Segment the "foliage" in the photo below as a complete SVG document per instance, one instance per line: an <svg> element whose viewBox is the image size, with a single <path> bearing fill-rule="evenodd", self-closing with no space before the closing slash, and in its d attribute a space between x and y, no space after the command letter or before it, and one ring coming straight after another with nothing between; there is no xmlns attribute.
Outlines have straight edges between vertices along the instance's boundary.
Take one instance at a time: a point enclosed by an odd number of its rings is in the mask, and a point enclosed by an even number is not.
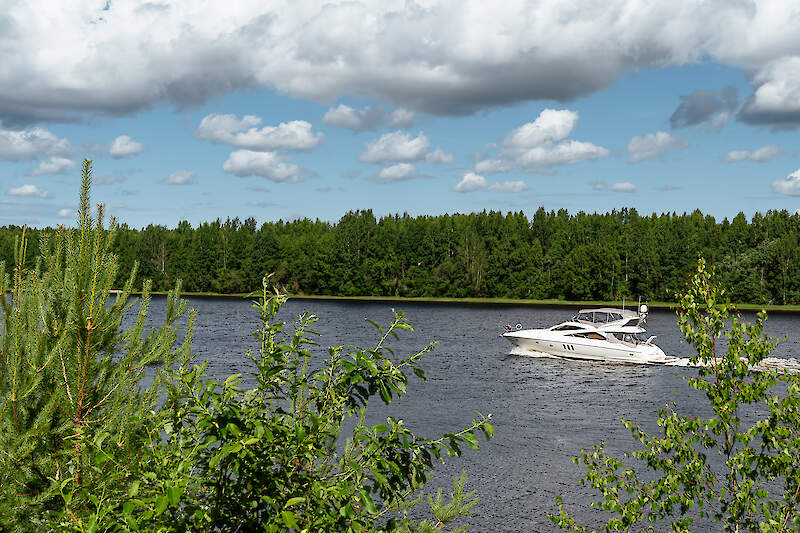
<svg viewBox="0 0 800 533"><path fill-rule="evenodd" d="M262 346L254 356L256 388L242 392L240 375L220 382L206 378L203 365L173 371L174 385L162 411L162 425L153 427L142 473L128 500L113 506L100 506L94 520L110 530L329 531L440 531L445 524L468 512L474 503L474 493L463 494L464 476L456 479L450 502L442 502L441 493L429 501L434 519L419 522L408 518L408 509L418 500L413 498L427 481L435 461L446 455L460 455L463 444L478 449L475 433L480 430L488 438L494 433L488 417L480 415L469 427L433 440L414 435L400 420L392 418L371 427L365 420L370 398L377 395L387 404L406 392L407 370L424 379L419 361L434 345L403 358L396 357L386 341L411 327L399 311L386 331L376 324L381 340L371 349L330 347L326 361L315 361L312 352L315 316L300 315L289 330L276 316L286 297L278 292L270 293L265 277L261 298L254 306L260 314L263 326L256 334ZM341 441L346 430L350 435L345 444Z"/></svg>
<svg viewBox="0 0 800 533"><path fill-rule="evenodd" d="M522 213L486 212L433 216L390 215L378 218L369 210L348 212L335 224L317 220L268 221L258 226L254 218L217 219L195 227L183 220L173 230L156 224L137 230L123 225L116 233L113 246L121 265L118 286L122 286L136 257L142 262L136 280L152 279L154 290L169 290L179 278L185 280L185 290L230 293L259 290L262 272L275 272L273 280L294 294L455 297L576 298L589 300L632 299L667 300L694 270L693 257L700 253L715 266L733 301L755 303L800 303L800 216L784 210L755 215L749 223L742 212L731 220L718 221L699 212L643 216L633 208L593 214L538 210L530 217ZM0 228L0 260L12 261L14 237L21 228ZM35 238L27 256L36 257Z"/></svg>
<svg viewBox="0 0 800 533"><path fill-rule="evenodd" d="M691 361L699 365L698 376L687 379L688 385L706 395L713 415L706 417L679 415L674 405L660 410L658 420L659 434L649 434L636 423L625 420L624 424L642 447L620 461L604 453L602 444L572 460L585 466L588 474L580 481L602 492L602 498L593 505L614 515L604 525L605 530L621 530L636 526L649 532L660 528L681 531L688 531L698 518L719 521L726 531L797 531L800 525L800 376L769 371L753 372L754 368L770 353L777 341L764 335L765 312L759 313L754 323L743 322L735 312L702 257L688 288L679 297L678 324L687 341L697 350ZM550 518L562 528L587 531L559 502L559 514ZM646 465L649 472L641 472L625 462L633 458Z"/></svg>
<svg viewBox="0 0 800 533"><path fill-rule="evenodd" d="M135 304L128 301L136 275L135 264L121 291L111 298L119 267L112 250L115 226L113 218L108 229L103 227L103 210L100 204L96 220L92 220L89 210L90 160L83 163L78 230L61 228L54 235L42 234L39 248L41 255L31 269L25 230L15 242L15 265L11 273L0 263L0 305L2 309L2 335L0 339L0 529L33 529L32 525L63 513L80 520L94 505L88 497L89 491L113 499L125 491L134 474L141 446L153 419L152 412L163 393L163 369L189 353L191 321L187 329L186 342L175 350L179 319L186 311L178 296L179 288L170 294L163 326L144 335L149 299L149 285L145 283L134 325L120 332L123 317ZM163 365L146 391L140 390L140 379L147 365Z"/></svg>
<svg viewBox="0 0 800 533"><path fill-rule="evenodd" d="M8 274L0 263L0 302L3 314L0 370L0 530L129 531L288 531L440 531L475 505L474 492L464 493L465 475L456 478L450 499L428 498L433 519L411 518L436 460L461 453L463 445L478 449L477 431L492 436L491 418L480 415L468 427L433 440L417 436L398 419L388 417L385 424L369 425L366 417L369 400L378 395L386 405L405 394L409 370L424 380L420 360L435 344L406 357L396 357L388 341L412 327L399 311L386 331L376 324L380 339L374 348L332 347L323 361L313 358L315 316L302 315L289 327L276 317L287 296L270 290L265 277L260 298L254 305L261 315L260 350L252 355L257 387L243 392L238 374L219 382L208 377L204 365L191 366L191 313L182 344L177 341L186 307L177 289L168 296L165 323L144 336L150 285L145 283L137 314L128 300L136 278L135 263L120 293L111 297L119 266L113 251L115 222L105 229L101 205L95 222L89 215L90 160L83 164L79 227L43 235L35 268L28 269L25 231L16 244L16 267ZM148 365L161 365L147 371L150 386L141 386ZM124 328L126 312L134 324Z"/></svg>

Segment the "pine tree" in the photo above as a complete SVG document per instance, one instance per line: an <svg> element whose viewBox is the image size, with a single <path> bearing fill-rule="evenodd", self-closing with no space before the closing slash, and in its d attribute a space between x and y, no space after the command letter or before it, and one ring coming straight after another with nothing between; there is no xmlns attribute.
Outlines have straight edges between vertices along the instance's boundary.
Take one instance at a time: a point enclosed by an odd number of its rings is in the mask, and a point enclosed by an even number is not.
<svg viewBox="0 0 800 533"><path fill-rule="evenodd" d="M91 160L83 161L78 228L59 228L55 234L42 233L39 257L32 266L25 260L28 243L25 233L15 242L15 265L11 271L0 263L0 306L2 310L2 330L0 338L0 529L30 530L36 523L66 511L68 516L79 518L92 505L85 494L103 494L109 501L127 489L148 425L167 385L162 372L177 361L189 359L193 313L184 321L186 306L179 296L180 285L168 295L164 325L145 334L145 326L150 298L149 281L144 284L133 326L121 330L124 315L134 313L137 301L130 299L136 273L135 265L121 291L112 291L119 267L112 248L116 223L113 217L108 228L104 227L102 204L98 205L96 220L90 216ZM144 374L154 374L152 383L144 389L140 383ZM185 328L184 342L178 346L178 333ZM147 369L158 364L162 369Z"/></svg>

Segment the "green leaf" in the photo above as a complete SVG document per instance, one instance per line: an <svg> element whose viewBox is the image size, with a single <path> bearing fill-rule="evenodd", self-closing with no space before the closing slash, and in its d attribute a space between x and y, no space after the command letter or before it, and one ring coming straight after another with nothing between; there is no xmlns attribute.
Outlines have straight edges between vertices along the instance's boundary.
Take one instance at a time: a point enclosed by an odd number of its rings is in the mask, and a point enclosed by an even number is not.
<svg viewBox="0 0 800 533"><path fill-rule="evenodd" d="M157 498L154 510L155 515L161 515L167 507L169 502L168 497L164 495Z"/></svg>
<svg viewBox="0 0 800 533"><path fill-rule="evenodd" d="M466 441L471 448L476 450L480 448L479 447L477 439L474 434L470 433L466 433L462 435L463 440Z"/></svg>
<svg viewBox="0 0 800 533"><path fill-rule="evenodd" d="M281 514L283 521L286 526L291 528L298 529L298 525L297 525L295 517L296 515L290 511L284 509Z"/></svg>
<svg viewBox="0 0 800 533"><path fill-rule="evenodd" d="M306 501L306 497L294 497L289 499L286 503L284 507L290 507Z"/></svg>

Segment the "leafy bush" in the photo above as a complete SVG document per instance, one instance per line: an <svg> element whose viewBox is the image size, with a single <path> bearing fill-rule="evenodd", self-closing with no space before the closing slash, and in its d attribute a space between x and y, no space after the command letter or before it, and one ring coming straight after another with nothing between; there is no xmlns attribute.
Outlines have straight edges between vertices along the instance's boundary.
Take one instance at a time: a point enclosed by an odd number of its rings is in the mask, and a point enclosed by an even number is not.
<svg viewBox="0 0 800 533"><path fill-rule="evenodd" d="M657 422L661 429L659 435L651 435L634 422L623 420L634 439L643 446L631 455L647 466L649 472L640 472L625 462L604 453L602 444L572 460L585 466L588 474L580 481L602 492L602 497L593 506L611 512L613 516L603 525L606 531L635 527L654 532L657 527L677 531L689 531L697 518L717 520L726 531L797 531L800 526L800 376L776 371L753 371L773 349L777 341L764 334L765 312L760 312L753 323L744 322L736 313L702 258L689 286L679 297L678 324L687 341L697 350L690 360L699 365L698 376L686 379L689 386L705 394L713 414L708 418L679 415L673 406L660 410ZM550 517L557 526L578 531L589 531L565 510L559 498L559 514Z"/></svg>
<svg viewBox="0 0 800 533"><path fill-rule="evenodd" d="M327 359L319 365L312 362L314 316L300 315L290 331L276 316L286 297L277 292L270 294L266 277L261 297L255 304L263 324L256 334L262 346L251 357L256 367L257 388L240 391L241 376L233 375L223 382L207 379L203 366L174 370L172 393L161 412L162 425L153 430L147 455L150 460L129 500L102 517L107 524L116 519L115 528L133 531L156 528L163 531L200 530L239 531L435 531L473 506L472 494L463 495L464 477L457 478L450 502L429 500L435 519L419 522L408 520L407 510L428 478L435 461L446 455L460 455L462 445L479 448L475 432L481 430L488 438L494 433L487 417L479 416L469 427L434 440L419 437L406 428L402 421L389 417L385 424L366 425L365 417L370 398L377 395L387 404L405 392L408 369L425 378L418 361L434 344L404 358L397 358L386 342L400 330L412 329L400 312L385 331L375 323L381 339L370 349L330 347ZM346 421L353 416L357 420L345 444L341 442Z"/></svg>
<svg viewBox="0 0 800 533"><path fill-rule="evenodd" d="M32 270L25 268L25 236L18 242L16 267L10 274L0 265L0 302L3 314L0 360L0 530L147 531L438 531L475 505L474 493L464 493L465 475L456 478L450 500L428 497L433 519L410 519L409 509L418 502L436 460L461 453L462 445L478 449L477 431L491 438L490 417L479 415L468 427L433 440L417 436L395 417L373 426L365 424L368 402L377 395L387 404L405 394L409 370L424 380L420 360L435 344L405 357L396 357L387 341L412 327L399 311L385 331L374 322L380 338L374 348L330 347L325 361L313 361L315 316L303 315L289 326L275 318L286 297L270 290L267 277L255 307L261 318L260 349L253 355L257 388L241 391L241 375L217 381L205 374L205 364L192 366L190 352L194 315L190 312L182 344L177 341L186 307L177 288L168 296L165 323L144 336L150 285L145 283L134 326L121 330L136 273L135 266L122 290L110 301L118 268L111 248L116 222L104 229L101 205L95 222L89 217L90 160L83 165L79 228L43 237L41 258ZM141 387L146 366L153 368L152 385Z"/></svg>

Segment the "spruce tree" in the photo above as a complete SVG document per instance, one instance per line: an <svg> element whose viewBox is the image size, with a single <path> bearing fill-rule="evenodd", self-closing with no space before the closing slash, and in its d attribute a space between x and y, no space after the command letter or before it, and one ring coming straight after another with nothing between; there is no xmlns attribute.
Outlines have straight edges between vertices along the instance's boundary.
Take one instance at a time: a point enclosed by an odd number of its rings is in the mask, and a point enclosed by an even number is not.
<svg viewBox="0 0 800 533"><path fill-rule="evenodd" d="M28 241L24 232L15 244L15 264L11 269L0 263L0 307L2 311L2 329L0 337L0 529L29 530L62 512L79 520L93 504L87 494L101 494L108 501L125 492L135 473L135 465L160 397L168 384L162 375L175 361L189 359L193 313L184 321L186 306L179 296L180 284L169 293L163 325L146 333L145 325L150 299L150 282L143 283L141 299L131 299L137 266L127 276L121 291L113 290L119 264L111 249L117 222L112 218L108 227L104 226L102 204L98 205L95 219L90 215L91 160L83 161L77 229L60 227L55 233L42 232L39 257L32 266L25 260ZM133 326L123 329L123 316L136 317ZM153 374L152 384L143 388L141 380L145 374ZM184 329L184 342L178 345L178 335Z"/></svg>

